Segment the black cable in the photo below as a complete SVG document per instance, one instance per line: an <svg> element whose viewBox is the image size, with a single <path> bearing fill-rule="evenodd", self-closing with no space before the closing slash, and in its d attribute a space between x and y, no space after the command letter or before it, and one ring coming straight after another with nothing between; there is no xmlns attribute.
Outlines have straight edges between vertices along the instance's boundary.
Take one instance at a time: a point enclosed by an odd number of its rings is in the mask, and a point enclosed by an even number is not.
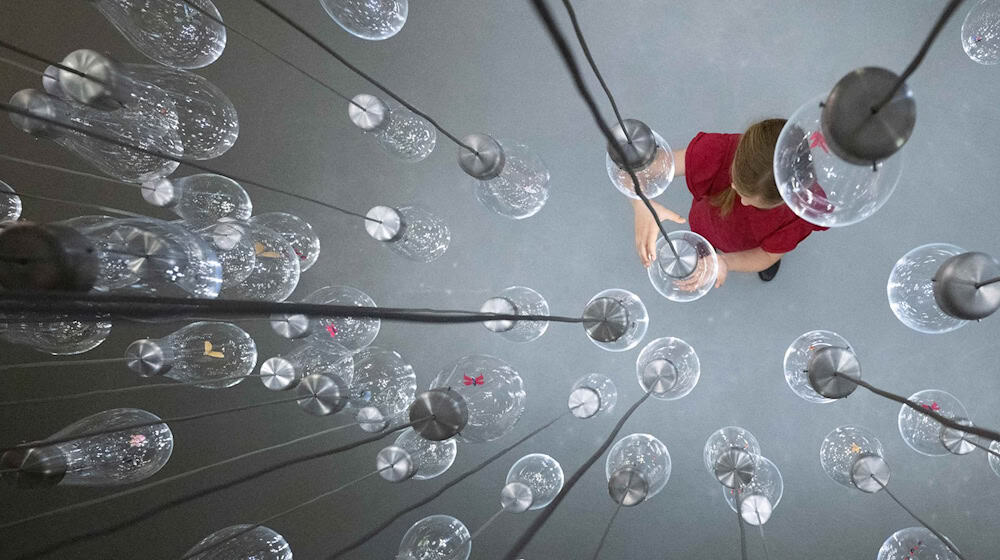
<svg viewBox="0 0 1000 560"><path fill-rule="evenodd" d="M442 127L433 119L412 105L351 63L314 35L283 13L264 0L255 0L253 1L283 21L319 47L335 58L350 70L364 79L391 97L412 112L424 119L457 145L469 151L478 155L478 152L467 145Z"/></svg>
<svg viewBox="0 0 1000 560"><path fill-rule="evenodd" d="M953 544L943 535L935 529L926 523L894 496L887 486L880 481L876 476L870 475L871 478L907 513L915 520L930 531L950 550L961 560L966 560Z"/></svg>
<svg viewBox="0 0 1000 560"><path fill-rule="evenodd" d="M747 560L747 549L745 529L739 505L736 509L736 513L738 520L739 533L740 551L740 556L741 560Z"/></svg>
<svg viewBox="0 0 1000 560"><path fill-rule="evenodd" d="M93 77L83 72L54 61L49 60L41 56L16 46L0 39L0 46L21 55L34 60L54 67L58 69L72 73L93 82L110 87L110 84L102 80Z"/></svg>
<svg viewBox="0 0 1000 560"><path fill-rule="evenodd" d="M883 99L871 109L872 114L876 113L880 110L889 102L906 80L918 67L930 49L933 43L947 22L957 9L963 0L951 0L945 8L915 57L900 76L894 86Z"/></svg>
<svg viewBox="0 0 1000 560"><path fill-rule="evenodd" d="M134 218L146 218L146 216L141 214L95 204L30 194L21 192L15 193L0 191L0 194L9 198L15 198L34 199L43 201L87 208L103 212L117 214Z"/></svg>
<svg viewBox="0 0 1000 560"><path fill-rule="evenodd" d="M984 281L976 283L975 286L976 289L979 289L985 286L1000 282L1000 277L996 277L989 280Z"/></svg>
<svg viewBox="0 0 1000 560"><path fill-rule="evenodd" d="M592 560L598 560L600 554L603 549L606 539L609 534L615 520L620 511L623 506L623 501L618 503L602 534L597 547L592 557ZM630 471L629 481L629 485L631 485L633 475Z"/></svg>
<svg viewBox="0 0 1000 560"><path fill-rule="evenodd" d="M425 498L408 506L357 539L336 551L326 558L326 560L334 560L366 543L403 516L429 503L459 483L480 471L513 449L552 425L568 413L568 411L561 414L545 424L529 433L517 441L501 450L471 469L462 474Z"/></svg>
<svg viewBox="0 0 1000 560"><path fill-rule="evenodd" d="M648 392L631 406L621 418L602 444L588 460L568 479L563 487L550 504L542 510L526 531L519 538L503 557L507 560L516 560L518 556L555 511L563 500L591 466L598 460L611 445L614 439L634 412L649 398L652 392Z"/></svg>
<svg viewBox="0 0 1000 560"><path fill-rule="evenodd" d="M4 364L0 365L0 371L20 369L41 368L82 365L80 364L91 364L110 363L124 361L128 358L122 357L117 358L106 358L78 360L58 360L37 362Z"/></svg>
<svg viewBox="0 0 1000 560"><path fill-rule="evenodd" d="M261 378L260 373L247 375L222 377L207 380L201 379L192 381L161 383L93 390L84 392L36 398L32 398L10 401L0 401L0 407L45 404L96 396L127 393L155 389L181 387L188 387L213 383L251 378ZM116 361L124 361L128 358L121 358ZM75 362L63 362L68 365Z"/></svg>
<svg viewBox="0 0 1000 560"><path fill-rule="evenodd" d="M0 154L0 159L11 161L35 167L52 170L74 175L111 182L134 188L142 188L142 186L135 183L131 183L115 178L71 169L55 165L47 164L25 159L4 154Z"/></svg>
<svg viewBox="0 0 1000 560"><path fill-rule="evenodd" d="M1000 452L994 451L990 447L984 446L973 440L965 440L974 446L984 451L988 454L1000 459Z"/></svg>
<svg viewBox="0 0 1000 560"><path fill-rule="evenodd" d="M204 496L223 490L290 466L343 452L383 439L391 434L411 427L415 422L411 422L390 429L377 435L349 444L276 463L225 483L187 494L146 510L114 525L56 541L41 549L18 556L13 560L33 560L75 544L108 535L129 527L167 510ZM417 423L427 420L421 419Z"/></svg>

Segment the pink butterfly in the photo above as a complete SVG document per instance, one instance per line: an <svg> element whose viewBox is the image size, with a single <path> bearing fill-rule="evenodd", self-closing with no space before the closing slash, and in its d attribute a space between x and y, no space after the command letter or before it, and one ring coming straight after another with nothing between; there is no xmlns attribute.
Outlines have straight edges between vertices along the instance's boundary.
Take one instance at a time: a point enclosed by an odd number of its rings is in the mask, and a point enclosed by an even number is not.
<svg viewBox="0 0 1000 560"><path fill-rule="evenodd" d="M333 324L329 324L331 325L327 325L326 329L329 334L331 337L335 337L337 333L337 330Z"/></svg>
<svg viewBox="0 0 1000 560"><path fill-rule="evenodd" d="M481 385L484 384L484 376L480 375L475 378L465 375L463 375L463 383L467 386Z"/></svg>
<svg viewBox="0 0 1000 560"><path fill-rule="evenodd" d="M132 435L129 441L129 445L132 447L138 447L143 444L146 440L145 436L141 434Z"/></svg>
<svg viewBox="0 0 1000 560"><path fill-rule="evenodd" d="M829 150L827 144L823 135L820 131L815 131L810 137L810 148L814 148L818 146L822 148L824 152L829 153Z"/></svg>
<svg viewBox="0 0 1000 560"><path fill-rule="evenodd" d="M936 402L932 402L932 404L931 405L921 404L921 406L928 410L939 411L940 409L940 405Z"/></svg>

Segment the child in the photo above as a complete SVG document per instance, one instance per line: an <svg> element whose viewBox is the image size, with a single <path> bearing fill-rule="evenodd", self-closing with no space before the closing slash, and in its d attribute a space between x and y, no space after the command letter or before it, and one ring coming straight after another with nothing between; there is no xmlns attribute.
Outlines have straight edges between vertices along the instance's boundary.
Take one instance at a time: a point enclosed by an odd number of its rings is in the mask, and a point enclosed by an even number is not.
<svg viewBox="0 0 1000 560"><path fill-rule="evenodd" d="M744 134L730 134L698 133L685 150L674 151L675 175L685 175L688 188L694 197L689 214L691 230L705 237L718 252L718 275L715 287L723 286L729 271L757 272L762 281L770 281L777 273L782 255L792 250L813 231L826 230L800 218L784 204L775 183L772 162L777 139L786 121L782 119L767 119L751 125ZM635 216L635 239L637 251L644 266L648 268L655 258L655 245L659 230L652 215L640 200L632 200ZM658 203L652 202L661 219L684 223L685 219Z"/></svg>

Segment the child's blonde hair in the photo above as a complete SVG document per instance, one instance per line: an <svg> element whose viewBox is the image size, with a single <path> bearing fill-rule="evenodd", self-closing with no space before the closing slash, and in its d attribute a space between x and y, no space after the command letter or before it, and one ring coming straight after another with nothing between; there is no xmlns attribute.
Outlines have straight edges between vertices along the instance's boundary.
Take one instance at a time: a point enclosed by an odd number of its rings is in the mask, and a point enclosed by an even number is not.
<svg viewBox="0 0 1000 560"><path fill-rule="evenodd" d="M745 196L758 196L767 204L779 204L782 200L776 185L773 170L773 161L775 148L779 134L787 121L783 119L765 119L751 125L740 137L731 167L732 184ZM709 199L712 204L720 209L722 216L726 216L731 213L738 193L731 186Z"/></svg>

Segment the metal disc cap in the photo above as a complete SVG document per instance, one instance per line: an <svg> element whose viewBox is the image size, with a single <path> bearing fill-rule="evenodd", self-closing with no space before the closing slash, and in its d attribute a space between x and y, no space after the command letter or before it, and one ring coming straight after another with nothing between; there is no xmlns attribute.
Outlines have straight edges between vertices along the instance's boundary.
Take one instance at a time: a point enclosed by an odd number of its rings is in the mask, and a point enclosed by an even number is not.
<svg viewBox="0 0 1000 560"><path fill-rule="evenodd" d="M164 349L157 343L149 339L139 339L130 344L125 351L126 364L128 368L141 376L148 377L162 374L169 370L172 364Z"/></svg>
<svg viewBox="0 0 1000 560"><path fill-rule="evenodd" d="M641 472L631 467L624 467L615 471L608 480L608 489L609 495L614 502L623 506L631 507L643 502L648 495L648 483Z"/></svg>
<svg viewBox="0 0 1000 560"><path fill-rule="evenodd" d="M389 424L389 420L376 406L367 406L358 410L355 419L360 428L365 431L371 433L379 432L385 429Z"/></svg>
<svg viewBox="0 0 1000 560"><path fill-rule="evenodd" d="M655 359L648 362L642 371L641 382L643 389L656 395L662 395L668 392L676 385L678 377L676 368L669 360L663 359Z"/></svg>
<svg viewBox="0 0 1000 560"><path fill-rule="evenodd" d="M72 98L84 104L103 110L112 110L120 108L124 103L118 99L118 93L115 89L121 80L121 74L117 62L95 51L88 49L79 49L66 56L62 62L63 65L83 73L86 77L69 71L60 69L58 73L58 80L61 89Z"/></svg>
<svg viewBox="0 0 1000 560"><path fill-rule="evenodd" d="M882 490L882 485L887 485L890 475L889 467L882 457L875 455L864 455L856 459L851 469L851 479L855 486L860 490L867 493L875 493Z"/></svg>
<svg viewBox="0 0 1000 560"><path fill-rule="evenodd" d="M611 127L614 143L609 142L607 146L607 153L619 168L626 170L638 171L648 166L655 159L657 147L656 141L652 131L645 123L636 119L624 119L625 128L624 132L620 123ZM626 157L623 161L618 152L614 148L616 143Z"/></svg>
<svg viewBox="0 0 1000 560"><path fill-rule="evenodd" d="M483 134L471 134L462 138L462 143L474 150L470 151L461 145L458 150L458 164L463 171L475 179L485 181L498 177L504 168L505 160L505 154L500 144L490 136Z"/></svg>
<svg viewBox="0 0 1000 560"><path fill-rule="evenodd" d="M173 206L178 202L180 191L170 178L158 178L153 180L142 183L140 190L140 194L146 202L154 206L161 207L169 207Z"/></svg>
<svg viewBox="0 0 1000 560"><path fill-rule="evenodd" d="M967 320L978 320L989 316L1000 308L1000 282L984 285L980 284L1000 277L1000 263L989 255L979 252L967 252L950 258L942 264L935 275L933 284L935 300L942 311L950 316Z"/></svg>
<svg viewBox="0 0 1000 560"><path fill-rule="evenodd" d="M468 408L464 399L460 394L449 388L436 388L418 394L409 409L409 422L416 422L412 428L426 439L433 441L443 441L456 435L466 426L469 416Z"/></svg>
<svg viewBox="0 0 1000 560"><path fill-rule="evenodd" d="M740 512L745 522L751 525L758 526L762 525L768 521L773 510L771 502L763 495L754 493L745 495L740 502Z"/></svg>
<svg viewBox="0 0 1000 560"><path fill-rule="evenodd" d="M375 206L368 211L366 215L365 227L368 234L374 239L384 242L391 242L396 241L401 238L405 227L402 217L394 208L386 206Z"/></svg>
<svg viewBox="0 0 1000 560"><path fill-rule="evenodd" d="M975 441L976 436L967 432L942 425L939 435L940 441L947 450L953 454L958 455L965 455L972 452L976 449ZM954 419L962 425L972 426L971 420L963 419Z"/></svg>
<svg viewBox="0 0 1000 560"><path fill-rule="evenodd" d="M843 77L834 87L827 98L822 109L821 126L828 147L841 159L857 165L868 165L891 156L903 146L909 138L915 125L916 107L912 92L905 82L888 102L877 113L872 111L895 86L899 76L888 69L876 67L863 67L852 71Z"/></svg>
<svg viewBox="0 0 1000 560"><path fill-rule="evenodd" d="M501 505L504 511L512 513L520 513L529 509L533 501L533 493L530 487L520 482L512 482L505 485L501 491Z"/></svg>
<svg viewBox="0 0 1000 560"><path fill-rule="evenodd" d="M270 324L274 332L280 336L290 339L296 339L304 337L310 333L310 322L308 316L301 314L276 314L270 316Z"/></svg>
<svg viewBox="0 0 1000 560"><path fill-rule="evenodd" d="M600 411L601 405L601 401L600 394L595 390L589 387L579 387L571 392L568 401L568 406L575 417L585 419L592 417Z"/></svg>
<svg viewBox="0 0 1000 560"><path fill-rule="evenodd" d="M372 131L383 127L388 124L389 107L380 99L374 95L366 94L359 94L354 97L348 107L349 118L357 127L365 131Z"/></svg>
<svg viewBox="0 0 1000 560"><path fill-rule="evenodd" d="M47 291L51 290L85 292L94 287L100 266L94 246L88 239L71 227L55 224L44 225L20 224L0 230L0 285L9 290Z"/></svg>
<svg viewBox="0 0 1000 560"><path fill-rule="evenodd" d="M61 452L57 446L44 446L36 448L18 449L9 450L0 456L0 469L3 473L1 476L19 488L44 488L54 486L62 480L68 468L66 456Z"/></svg>
<svg viewBox="0 0 1000 560"><path fill-rule="evenodd" d="M482 313L490 313L510 315L517 315L517 307L510 299L502 297L493 297L484 302L479 311ZM516 321L512 320L489 320L483 321L483 325L489 330L493 332L505 332L514 328Z"/></svg>
<svg viewBox="0 0 1000 560"><path fill-rule="evenodd" d="M398 446L391 445L380 450L376 457L376 467L381 477L386 480L392 482L399 482L407 480L413 476L416 471L410 453Z"/></svg>
<svg viewBox="0 0 1000 560"><path fill-rule="evenodd" d="M720 456L715 463L714 474L719 482L728 488L737 488L749 483L753 478L756 468L756 463L753 456L742 448L732 447Z"/></svg>
<svg viewBox="0 0 1000 560"><path fill-rule="evenodd" d="M838 399L846 397L855 391L858 385L850 379L861 379L861 368L854 352L848 348L830 346L815 350L810 357L807 367L808 379L811 386L816 392L824 397L832 399Z"/></svg>
<svg viewBox="0 0 1000 560"><path fill-rule="evenodd" d="M603 297L594 300L588 304L584 311L583 316L585 320L583 324L588 336L594 340L606 343L615 341L622 337L628 329L629 321L629 314L625 306L613 298Z"/></svg>
<svg viewBox="0 0 1000 560"><path fill-rule="evenodd" d="M8 104L40 117L59 121L63 111L68 109L66 102L53 96L45 94L35 89L23 89L14 94ZM9 116L13 124L25 132L38 137L57 138L66 135L66 131L57 125L19 114L10 113Z"/></svg>
<svg viewBox="0 0 1000 560"><path fill-rule="evenodd" d="M300 407L310 414L321 416L332 414L341 410L348 404L348 387L339 376L331 374L314 374L302 378L296 389L296 395L301 398L296 402Z"/></svg>
<svg viewBox="0 0 1000 560"><path fill-rule="evenodd" d="M700 258L697 247L685 239L671 240L677 253L676 257L669 247L666 243L657 258L658 265L665 275L671 278L678 279L683 279L691 276L696 269Z"/></svg>
<svg viewBox="0 0 1000 560"><path fill-rule="evenodd" d="M260 379L266 388L275 391L285 390L291 388L298 380L298 375L294 366L289 360L281 357L272 357L263 362L260 368Z"/></svg>

